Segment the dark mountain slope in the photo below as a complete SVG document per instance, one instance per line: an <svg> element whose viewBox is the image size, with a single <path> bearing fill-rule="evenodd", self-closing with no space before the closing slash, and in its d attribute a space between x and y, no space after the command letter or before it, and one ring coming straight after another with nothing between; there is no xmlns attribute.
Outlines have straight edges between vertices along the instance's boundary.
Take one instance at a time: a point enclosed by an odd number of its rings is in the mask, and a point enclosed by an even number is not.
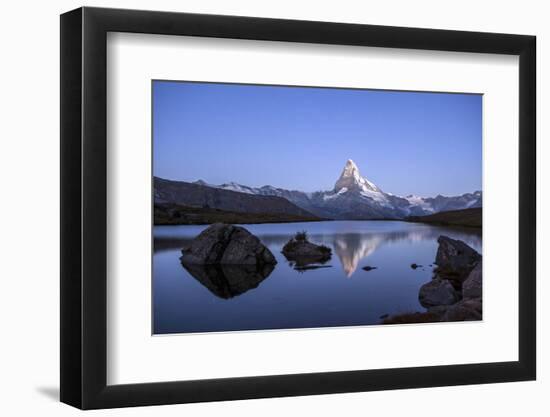
<svg viewBox="0 0 550 417"><path fill-rule="evenodd" d="M176 206L181 214L196 212L196 209L203 209L209 213L221 215L220 211L231 213L263 214L275 214L279 216L267 216L272 221L293 221L297 219L308 220L314 220L319 218L281 197L248 194L215 188L193 183L167 180L154 177L154 192L155 212L164 217L169 216ZM262 216L250 217L251 221L256 218L261 220ZM167 223L166 218L162 223ZM183 217L181 222L185 224Z"/></svg>

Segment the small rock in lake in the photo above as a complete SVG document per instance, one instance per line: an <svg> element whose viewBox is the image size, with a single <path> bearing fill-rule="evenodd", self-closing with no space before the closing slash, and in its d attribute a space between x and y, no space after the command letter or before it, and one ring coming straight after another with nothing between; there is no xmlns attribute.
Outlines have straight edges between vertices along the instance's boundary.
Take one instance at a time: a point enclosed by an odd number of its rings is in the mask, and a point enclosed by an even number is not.
<svg viewBox="0 0 550 417"><path fill-rule="evenodd" d="M287 259L287 260L296 262L297 266L306 266L311 264L324 263L328 262L331 258L332 252L329 247L322 245L317 245L309 241L307 233L305 231L296 233L294 237L287 242L283 247L282 252Z"/></svg>
<svg viewBox="0 0 550 417"><path fill-rule="evenodd" d="M384 314L380 316L379 315L379 319L384 319L390 316L388 315L390 314Z"/></svg>
<svg viewBox="0 0 550 417"><path fill-rule="evenodd" d="M421 267L423 266L415 263L413 263L409 266L413 269L416 269Z"/></svg>
<svg viewBox="0 0 550 417"><path fill-rule="evenodd" d="M363 270L367 271L367 272L372 270L377 269L377 267L367 266L366 266L362 268Z"/></svg>

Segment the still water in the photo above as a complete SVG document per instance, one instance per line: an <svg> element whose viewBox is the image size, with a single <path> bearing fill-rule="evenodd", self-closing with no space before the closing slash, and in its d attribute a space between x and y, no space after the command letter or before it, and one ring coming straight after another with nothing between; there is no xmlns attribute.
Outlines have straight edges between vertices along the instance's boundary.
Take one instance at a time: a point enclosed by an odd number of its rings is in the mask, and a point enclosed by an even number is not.
<svg viewBox="0 0 550 417"><path fill-rule="evenodd" d="M325 222L243 225L269 248L277 259L278 265L258 273L240 269L200 268L188 270L180 264L181 247L208 226L155 226L154 231L153 287L154 334L272 329L306 328L378 324L384 315L426 310L418 302L419 287L431 279L438 236L443 235L463 241L481 253L482 238L479 230L450 228L395 221L327 221ZM332 249L332 258L323 265L314 265L312 269L297 268L280 253L283 246L297 231L307 230L311 242L328 246ZM366 266L377 267L369 272L362 270ZM411 269L413 262L423 267ZM233 283L228 285L225 276Z"/></svg>

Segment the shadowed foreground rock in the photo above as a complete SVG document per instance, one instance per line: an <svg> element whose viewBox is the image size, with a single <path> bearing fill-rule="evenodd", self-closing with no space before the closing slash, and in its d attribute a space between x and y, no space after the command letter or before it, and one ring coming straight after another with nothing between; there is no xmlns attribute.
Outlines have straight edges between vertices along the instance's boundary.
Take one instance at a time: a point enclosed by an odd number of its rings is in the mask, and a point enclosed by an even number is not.
<svg viewBox="0 0 550 417"><path fill-rule="evenodd" d="M456 303L460 298L450 281L437 278L421 286L419 293L419 300L422 306L427 308L430 307L444 305L450 305Z"/></svg>
<svg viewBox="0 0 550 417"><path fill-rule="evenodd" d="M259 284L269 276L274 268L274 264L265 264L261 266L255 265L212 265L184 264L182 261L182 266L198 281L214 294L220 298L227 299L237 296L259 286Z"/></svg>
<svg viewBox="0 0 550 417"><path fill-rule="evenodd" d="M481 298L482 294L482 260L476 266L470 273L468 277L464 282L462 286L462 295L464 299L471 298Z"/></svg>
<svg viewBox="0 0 550 417"><path fill-rule="evenodd" d="M184 265L245 265L262 266L267 264L274 265L278 262L268 248L262 244L258 238L242 227L231 225L218 223L212 225L199 234L191 243L182 249L182 256L180 259Z"/></svg>
<svg viewBox="0 0 550 417"><path fill-rule="evenodd" d="M482 319L482 302L480 297L475 299L464 299L456 304L452 305L445 309L441 317L440 321L446 322L449 321L473 321Z"/></svg>

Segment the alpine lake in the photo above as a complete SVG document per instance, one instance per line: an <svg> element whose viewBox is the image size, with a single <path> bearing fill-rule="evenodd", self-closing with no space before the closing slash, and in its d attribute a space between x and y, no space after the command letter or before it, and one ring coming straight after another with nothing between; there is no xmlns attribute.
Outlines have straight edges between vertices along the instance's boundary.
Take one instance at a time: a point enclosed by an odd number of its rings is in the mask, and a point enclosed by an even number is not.
<svg viewBox="0 0 550 417"><path fill-rule="evenodd" d="M332 327L380 324L384 317L395 314L427 311L418 301L419 288L432 278L437 247L437 238L442 235L461 240L480 253L482 245L481 229L446 227L400 221L320 221L316 222L241 225L260 239L273 253L278 263L252 275L244 266L187 268L180 263L181 248L209 226L153 226L153 334L165 334ZM328 246L332 251L331 259L322 264L300 265L286 259L281 248L299 231L306 231L311 242Z"/></svg>

